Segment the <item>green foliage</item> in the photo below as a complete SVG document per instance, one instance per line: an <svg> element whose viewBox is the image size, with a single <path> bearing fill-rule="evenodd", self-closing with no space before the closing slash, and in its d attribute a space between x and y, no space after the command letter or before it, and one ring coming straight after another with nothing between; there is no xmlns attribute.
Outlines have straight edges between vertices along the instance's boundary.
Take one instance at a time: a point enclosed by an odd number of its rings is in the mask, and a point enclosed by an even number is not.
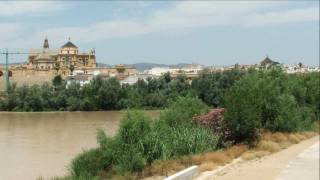
<svg viewBox="0 0 320 180"><path fill-rule="evenodd" d="M208 107L198 99L189 97L180 97L177 102L172 102L167 110L163 112L159 120L153 120L140 111L128 111L122 119L118 133L112 138L108 138L102 130L98 130L97 137L99 148L87 151L77 157L72 161L71 172L73 176L84 176L82 175L94 176L98 175L101 170L106 169L121 174L140 171L148 164L151 164L154 160L175 158L180 156L208 151L216 148L217 141L217 137L208 129L201 127L197 124L192 122L192 117L196 114L207 112ZM184 120L180 119L178 124L170 124L175 120L169 120L169 118L175 118L184 114Z"/></svg>
<svg viewBox="0 0 320 180"><path fill-rule="evenodd" d="M234 70L230 70L221 72L211 72L205 71L201 73L199 77L192 81L192 87L200 99L209 105L216 107L222 106L223 99L223 95L227 89L228 89L238 80L245 74L245 71L243 71L236 69L232 69Z"/></svg>
<svg viewBox="0 0 320 180"><path fill-rule="evenodd" d="M262 70L258 71L251 69L247 71L236 69L220 72L215 72L203 71L198 78L193 79L192 84L184 75L179 75L176 79L172 79L169 72L158 78L139 79L135 84L131 85L124 84L120 85L119 81L115 78L111 78L106 80L99 76L95 77L90 83L80 87L79 84L72 84L67 87L65 82L60 75L54 77L52 81L52 86L47 84L39 86L21 86L11 85L8 96L0 100L0 110L15 111L26 111L77 110L87 111L100 110L111 110L131 108L156 109L167 107L171 101L175 101L178 97L183 96L197 97L210 106L215 107L225 107L227 101L224 100L225 94L230 88L244 76L254 76L259 83L259 87L255 88L261 92L258 96L263 103L263 113L260 115L268 118L262 118L267 122L262 122L263 125L274 120L277 114L275 105L276 97L283 93L293 95L299 106L305 106L311 109L318 120L320 116L320 85L319 73L295 74L288 75L283 73L279 68L274 67L267 70ZM260 95L265 93L265 96Z"/></svg>
<svg viewBox="0 0 320 180"><path fill-rule="evenodd" d="M52 81L53 86L55 87L59 87L63 85L64 80L63 80L61 75L57 75L57 77L56 75Z"/></svg>
<svg viewBox="0 0 320 180"><path fill-rule="evenodd" d="M316 83L311 83L308 79L314 78L314 74L296 75L290 75L286 74L277 68L272 68L269 70L251 71L250 73L237 82L227 92L224 97L225 105L227 110L225 118L232 131L233 137L236 142L243 142L252 143L257 137L257 130L261 128L267 129L273 131L294 132L311 129L313 124L316 119L318 102L310 99L317 99L319 96L315 94L316 89L319 89ZM312 95L311 97L307 92L308 90Z"/></svg>
<svg viewBox="0 0 320 180"><path fill-rule="evenodd" d="M295 100L294 96L290 95L280 95L279 98L278 115L275 120L273 124L270 125L270 127L265 127L273 131L294 132L306 130L310 130L312 127L313 123L310 111L307 107L303 107L299 108L298 105Z"/></svg>
<svg viewBox="0 0 320 180"><path fill-rule="evenodd" d="M259 112L257 112L258 107L257 100L257 78L254 76L245 77L233 86L226 94L224 98L227 111L225 114L225 118L227 123L230 127L232 133L232 137L235 142L245 142L249 143L257 138L257 134L256 130L261 127L261 123L259 121Z"/></svg>
<svg viewBox="0 0 320 180"><path fill-rule="evenodd" d="M93 177L95 176L106 167L106 163L104 160L104 155L101 149L97 148L98 149L92 149L84 152L73 159L70 167L71 175L77 177Z"/></svg>
<svg viewBox="0 0 320 180"><path fill-rule="evenodd" d="M163 111L160 115L160 119L165 121L169 126L174 127L181 125L188 125L191 123L193 123L192 118L193 116L203 114L208 112L209 110L208 106L201 101L201 100L197 98L193 98L189 96L185 97L178 97L176 101L171 102L168 108Z"/></svg>
<svg viewBox="0 0 320 180"><path fill-rule="evenodd" d="M119 137L121 141L125 144L130 145L137 144L141 144L141 142L145 137L146 135L150 133L151 129L151 118L138 111L128 111L121 122L119 132Z"/></svg>

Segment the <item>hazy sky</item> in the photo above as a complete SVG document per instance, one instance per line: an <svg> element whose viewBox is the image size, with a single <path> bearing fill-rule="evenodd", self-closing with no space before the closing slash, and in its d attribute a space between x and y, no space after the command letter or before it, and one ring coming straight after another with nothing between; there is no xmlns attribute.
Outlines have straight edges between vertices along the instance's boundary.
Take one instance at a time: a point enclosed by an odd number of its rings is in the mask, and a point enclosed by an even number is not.
<svg viewBox="0 0 320 180"><path fill-rule="evenodd" d="M60 48L71 36L71 41L77 45L81 51L87 51L92 48L96 48L97 61L109 64L144 62L164 63L171 64L183 62L188 63L197 63L209 65L251 64L260 62L268 53L270 58L283 63L297 63L301 61L305 64L311 64L315 65L319 63L319 0L312 1L253 1L249 2L243 1L175 1L171 2L167 1L97 1L93 2L83 1L64 2L60 1L32 1L0 2L0 49L5 48L12 50L27 51L31 48L38 48L42 47L44 37L48 36L50 48ZM27 61L25 56L13 56L10 61ZM0 56L0 62L4 62L4 57Z"/></svg>

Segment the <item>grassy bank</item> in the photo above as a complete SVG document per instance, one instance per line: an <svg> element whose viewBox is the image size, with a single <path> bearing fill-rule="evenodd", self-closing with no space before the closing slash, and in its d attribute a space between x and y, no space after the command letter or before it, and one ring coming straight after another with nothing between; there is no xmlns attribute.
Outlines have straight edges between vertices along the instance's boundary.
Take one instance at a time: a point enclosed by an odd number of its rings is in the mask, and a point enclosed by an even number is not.
<svg viewBox="0 0 320 180"><path fill-rule="evenodd" d="M188 97L184 98L179 98L166 109L162 111L158 119L153 120L142 112L138 111L128 111L121 122L118 133L112 138L106 136L103 131L98 131L97 139L99 144L98 148L88 150L77 156L72 162L70 168L70 176L63 179L84 179L107 178L113 178L119 175L126 175L130 176L137 172L142 172L144 168L159 160L164 160L175 159L185 155L193 154L197 154L210 151L217 149L217 145L218 137L207 128L201 126L192 120L193 115L208 113L209 108L203 102L198 99Z"/></svg>
<svg viewBox="0 0 320 180"><path fill-rule="evenodd" d="M254 147L250 147L244 144L236 145L225 149L193 155L183 156L178 159L169 160L165 161L158 161L149 166L145 167L142 172L137 173L128 175L119 175L112 177L115 179L162 179L167 176L174 174L193 165L198 165L201 172L214 170L231 162L237 158L240 158L244 160L251 160L256 158L260 158L267 155L277 152L289 147L302 141L318 135L318 133L314 131L306 131L308 132L292 133L278 133L266 132L262 133L261 138Z"/></svg>
<svg viewBox="0 0 320 180"><path fill-rule="evenodd" d="M200 171L209 171L229 163L235 159L240 157L246 160L262 157L281 150L317 134L317 131L310 131L290 133L284 132L271 132L267 129L261 133L255 143L246 144L242 143L233 145L228 147L217 146L218 138L216 134L211 134L210 130L197 124L193 124L190 117L194 114L201 114L207 111L201 103L194 106L190 104L196 104L192 98L189 99L181 98L181 100L173 104L173 107L179 104L182 108L167 109L164 113L161 114L159 119L152 121L146 116L136 111L128 112L124 118L118 133L114 138L107 138L103 132L99 131L97 139L100 145L98 148L89 150L77 156L72 162L70 169L70 176L56 179L66 179L64 180L77 179L123 179L162 178L177 172L193 165L200 165ZM187 112L192 109L201 111L192 112L188 115L180 113ZM179 122L178 116L184 116ZM184 122L185 119L189 119L190 121ZM178 120L172 123L172 119Z"/></svg>

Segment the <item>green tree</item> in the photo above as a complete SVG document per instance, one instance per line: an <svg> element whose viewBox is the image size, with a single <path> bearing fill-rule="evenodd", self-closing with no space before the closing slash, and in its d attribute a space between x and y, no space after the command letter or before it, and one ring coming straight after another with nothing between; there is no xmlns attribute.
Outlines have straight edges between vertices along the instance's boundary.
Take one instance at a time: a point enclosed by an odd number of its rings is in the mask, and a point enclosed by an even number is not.
<svg viewBox="0 0 320 180"><path fill-rule="evenodd" d="M72 63L69 67L69 69L71 73L72 76L73 74L73 72L75 68L73 64Z"/></svg>

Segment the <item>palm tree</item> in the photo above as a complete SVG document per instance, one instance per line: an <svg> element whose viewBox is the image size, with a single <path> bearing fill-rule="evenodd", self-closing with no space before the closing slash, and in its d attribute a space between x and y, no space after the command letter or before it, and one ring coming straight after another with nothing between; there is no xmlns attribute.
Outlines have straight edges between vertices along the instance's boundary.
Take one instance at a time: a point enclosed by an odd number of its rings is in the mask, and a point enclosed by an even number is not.
<svg viewBox="0 0 320 180"><path fill-rule="evenodd" d="M72 75L75 67L73 67L75 66L71 64L69 67L69 69L71 73L71 75Z"/></svg>
<svg viewBox="0 0 320 180"><path fill-rule="evenodd" d="M54 68L57 72L57 74L60 69L60 63L56 62L54 66Z"/></svg>

